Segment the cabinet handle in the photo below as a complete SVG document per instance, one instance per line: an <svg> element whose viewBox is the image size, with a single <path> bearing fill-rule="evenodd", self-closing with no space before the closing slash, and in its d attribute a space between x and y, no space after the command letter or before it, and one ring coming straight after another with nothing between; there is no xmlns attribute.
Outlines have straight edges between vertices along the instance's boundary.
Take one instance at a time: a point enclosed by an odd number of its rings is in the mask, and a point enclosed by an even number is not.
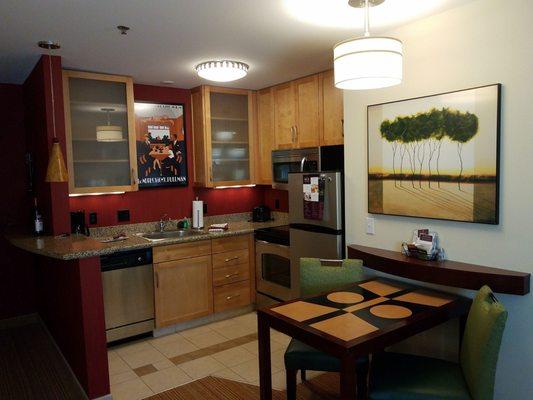
<svg viewBox="0 0 533 400"><path fill-rule="evenodd" d="M132 168L131 171L132 184L134 185L136 184L136 180L134 168Z"/></svg>
<svg viewBox="0 0 533 400"><path fill-rule="evenodd" d="M228 279L234 276L238 276L239 274L239 272L234 272L236 273L233 273L225 275L225 278Z"/></svg>
<svg viewBox="0 0 533 400"><path fill-rule="evenodd" d="M298 140L298 128L295 124L294 129L294 142L295 144Z"/></svg>
<svg viewBox="0 0 533 400"><path fill-rule="evenodd" d="M239 256L235 256L233 257L227 258L223 261L227 262L239 259Z"/></svg>
<svg viewBox="0 0 533 400"><path fill-rule="evenodd" d="M341 119L342 127L342 137L344 137L344 119Z"/></svg>
<svg viewBox="0 0 533 400"><path fill-rule="evenodd" d="M209 170L210 182L213 182L213 174L212 167L209 167Z"/></svg>
<svg viewBox="0 0 533 400"><path fill-rule="evenodd" d="M235 298L240 297L240 294L237 294L229 296L226 297L226 301L229 301Z"/></svg>
<svg viewBox="0 0 533 400"><path fill-rule="evenodd" d="M156 288L159 288L159 275L156 271L155 275L156 279Z"/></svg>
<svg viewBox="0 0 533 400"><path fill-rule="evenodd" d="M291 143L294 143L294 126L291 126L290 130L291 134Z"/></svg>

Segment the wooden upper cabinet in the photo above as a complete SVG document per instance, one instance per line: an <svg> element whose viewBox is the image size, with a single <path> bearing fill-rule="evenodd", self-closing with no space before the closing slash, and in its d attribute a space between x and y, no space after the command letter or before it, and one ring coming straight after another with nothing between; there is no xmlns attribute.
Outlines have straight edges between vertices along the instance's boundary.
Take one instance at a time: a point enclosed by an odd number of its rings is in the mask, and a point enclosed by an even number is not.
<svg viewBox="0 0 533 400"><path fill-rule="evenodd" d="M273 92L274 112L274 125L276 149L286 149L296 147L295 127L296 123L296 103L294 86L292 82L275 86L272 88Z"/></svg>
<svg viewBox="0 0 533 400"><path fill-rule="evenodd" d="M319 75L314 75L294 81L294 87L296 92L297 106L297 120L295 128L295 140L297 148L314 147L319 146L319 139L322 130L321 91Z"/></svg>
<svg viewBox="0 0 533 400"><path fill-rule="evenodd" d="M194 184L197 186L210 187L248 184L252 183L252 174L254 166L254 157L253 138L255 126L252 91L208 86L202 86L192 90L191 96L193 112L193 144L195 161Z"/></svg>
<svg viewBox="0 0 533 400"><path fill-rule="evenodd" d="M63 70L63 81L67 156L69 175L69 193L76 194L98 192L133 191L138 190L136 142L133 88L133 81L130 77Z"/></svg>
<svg viewBox="0 0 533 400"><path fill-rule="evenodd" d="M334 74L333 70L323 72L321 75L322 85L323 128L320 143L320 145L334 145L343 144L344 138L343 91L335 87L334 82Z"/></svg>
<svg viewBox="0 0 533 400"><path fill-rule="evenodd" d="M257 127L255 144L256 156L255 183L270 185L272 184L272 161L271 153L275 146L274 123L274 109L273 90L270 88L257 91L256 96Z"/></svg>

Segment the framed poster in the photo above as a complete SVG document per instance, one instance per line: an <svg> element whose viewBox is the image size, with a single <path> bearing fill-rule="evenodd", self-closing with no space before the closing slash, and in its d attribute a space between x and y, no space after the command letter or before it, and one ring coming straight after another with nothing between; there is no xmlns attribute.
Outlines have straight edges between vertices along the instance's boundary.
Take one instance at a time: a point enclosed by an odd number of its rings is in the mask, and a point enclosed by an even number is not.
<svg viewBox="0 0 533 400"><path fill-rule="evenodd" d="M184 104L163 104L139 102L135 102L136 142L139 188L170 186L188 186L188 181L184 118Z"/></svg>
<svg viewBox="0 0 533 400"><path fill-rule="evenodd" d="M430 218L488 224L498 224L499 198L499 156L501 83L470 89L368 106L367 111L368 157L368 213Z"/></svg>

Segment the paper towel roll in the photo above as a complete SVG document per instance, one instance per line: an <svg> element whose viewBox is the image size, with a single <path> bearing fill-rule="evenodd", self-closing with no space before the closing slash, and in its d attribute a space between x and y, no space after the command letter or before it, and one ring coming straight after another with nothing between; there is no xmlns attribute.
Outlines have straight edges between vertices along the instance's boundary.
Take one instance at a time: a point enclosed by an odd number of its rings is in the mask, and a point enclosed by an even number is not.
<svg viewBox="0 0 533 400"><path fill-rule="evenodd" d="M193 200L193 220L192 227L196 229L201 229L204 227L203 214L203 201L199 200Z"/></svg>

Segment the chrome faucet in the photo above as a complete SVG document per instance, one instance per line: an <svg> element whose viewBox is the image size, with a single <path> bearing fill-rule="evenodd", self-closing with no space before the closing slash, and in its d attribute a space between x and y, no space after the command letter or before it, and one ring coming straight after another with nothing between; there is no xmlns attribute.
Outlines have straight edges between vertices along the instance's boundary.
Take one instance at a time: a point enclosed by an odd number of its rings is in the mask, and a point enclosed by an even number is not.
<svg viewBox="0 0 533 400"><path fill-rule="evenodd" d="M168 214L164 214L158 223L159 232L163 232L165 228L170 221L170 217L168 217ZM165 219L166 217L166 221Z"/></svg>

